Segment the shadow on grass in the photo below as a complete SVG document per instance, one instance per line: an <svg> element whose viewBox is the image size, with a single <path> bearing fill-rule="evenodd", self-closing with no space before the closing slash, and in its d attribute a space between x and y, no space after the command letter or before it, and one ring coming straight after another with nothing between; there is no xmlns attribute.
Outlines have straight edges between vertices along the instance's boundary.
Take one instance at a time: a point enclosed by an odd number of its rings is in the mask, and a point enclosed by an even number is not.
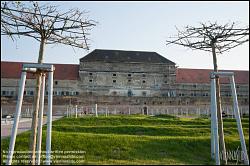
<svg viewBox="0 0 250 166"><path fill-rule="evenodd" d="M155 118L166 119L172 119L179 120L180 118L172 115L162 114L158 115L156 115L147 117L147 118L151 118L151 119Z"/></svg>
<svg viewBox="0 0 250 166"><path fill-rule="evenodd" d="M194 128L184 128L176 126L167 127L143 126L82 126L66 125L62 126L56 125L57 126L53 126L53 131L68 132L84 133L103 134L114 134L131 135L135 135L139 136L143 135L152 136L193 136L191 137L200 136L209 136L210 134L210 128L195 128L195 126L192 127Z"/></svg>

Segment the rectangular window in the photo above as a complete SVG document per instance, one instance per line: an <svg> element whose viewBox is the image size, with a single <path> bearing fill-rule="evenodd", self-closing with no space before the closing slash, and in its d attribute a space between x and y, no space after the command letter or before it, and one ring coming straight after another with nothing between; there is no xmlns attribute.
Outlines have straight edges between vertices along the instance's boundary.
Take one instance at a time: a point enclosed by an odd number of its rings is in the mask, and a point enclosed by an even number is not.
<svg viewBox="0 0 250 166"><path fill-rule="evenodd" d="M128 81L130 84L131 80L131 79L129 79Z"/></svg>
<svg viewBox="0 0 250 166"><path fill-rule="evenodd" d="M30 91L30 95L33 96L34 94L34 92L32 91Z"/></svg>
<svg viewBox="0 0 250 166"><path fill-rule="evenodd" d="M66 92L66 96L69 96L69 92L67 90Z"/></svg>
<svg viewBox="0 0 250 166"><path fill-rule="evenodd" d="M113 77L116 77L118 75L114 74L113 73Z"/></svg>
<svg viewBox="0 0 250 166"><path fill-rule="evenodd" d="M113 83L116 83L116 80L113 80Z"/></svg>
<svg viewBox="0 0 250 166"><path fill-rule="evenodd" d="M89 80L89 82L93 82L93 80Z"/></svg>
<svg viewBox="0 0 250 166"><path fill-rule="evenodd" d="M92 76L93 74L94 73L89 73L89 76Z"/></svg>
<svg viewBox="0 0 250 166"><path fill-rule="evenodd" d="M128 74L128 77L131 77L131 74Z"/></svg>
<svg viewBox="0 0 250 166"><path fill-rule="evenodd" d="M180 93L179 96L184 96L184 93Z"/></svg>
<svg viewBox="0 0 250 166"><path fill-rule="evenodd" d="M2 91L2 95L6 95L6 91Z"/></svg>
<svg viewBox="0 0 250 166"><path fill-rule="evenodd" d="M55 85L58 85L58 81L55 81Z"/></svg>
<svg viewBox="0 0 250 166"><path fill-rule="evenodd" d="M142 83L146 83L145 79L144 81L143 79Z"/></svg>
<svg viewBox="0 0 250 166"><path fill-rule="evenodd" d="M146 77L145 73L144 75L143 73L142 77Z"/></svg>

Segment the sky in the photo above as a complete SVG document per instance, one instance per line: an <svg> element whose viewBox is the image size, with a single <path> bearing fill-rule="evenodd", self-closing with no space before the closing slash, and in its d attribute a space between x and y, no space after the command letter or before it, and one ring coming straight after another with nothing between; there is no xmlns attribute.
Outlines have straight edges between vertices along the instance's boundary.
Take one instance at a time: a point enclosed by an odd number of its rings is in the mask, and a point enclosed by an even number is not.
<svg viewBox="0 0 250 166"><path fill-rule="evenodd" d="M60 9L65 10L75 8L88 11L87 17L99 22L90 32L90 50L88 51L81 49L72 49L72 47L61 45L46 45L45 50L44 59L44 63L72 64L79 64L79 59L96 49L128 50L133 51L149 51L156 52L175 63L180 68L213 69L213 60L210 52L189 49L185 47L172 45L166 47L166 41L169 37L177 34L175 27L182 29L186 26L198 26L200 23L213 22L217 21L218 24L224 24L230 22L236 22L239 27L244 27L249 26L249 1L225 1L203 2L191 1L187 2L161 1L140 1L136 2L116 1L105 2L99 1L72 1L64 2L56 1L49 4L58 5ZM1 61L37 62L39 47L39 43L32 38L22 37L14 42L9 38L5 36L1 36ZM228 70L249 70L249 42L246 43L231 50L218 55L218 68Z"/></svg>

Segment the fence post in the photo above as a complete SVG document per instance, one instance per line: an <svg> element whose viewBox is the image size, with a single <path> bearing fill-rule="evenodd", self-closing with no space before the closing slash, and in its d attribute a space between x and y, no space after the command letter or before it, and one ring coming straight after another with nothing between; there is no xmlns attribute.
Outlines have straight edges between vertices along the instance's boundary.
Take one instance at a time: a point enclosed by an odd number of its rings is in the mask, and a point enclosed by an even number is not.
<svg viewBox="0 0 250 166"><path fill-rule="evenodd" d="M215 77L211 78L211 155L213 159L214 157L216 161L216 165L220 165L219 150L219 145L218 128L217 111L216 91Z"/></svg>
<svg viewBox="0 0 250 166"><path fill-rule="evenodd" d="M38 136L37 145L36 149L37 147L36 161L37 165L40 165L40 159L41 149L42 137L42 133L43 117L44 102L44 98L45 84L45 75L43 72L42 77L42 85L40 93L41 99L39 104L40 104L39 122L38 123Z"/></svg>
<svg viewBox="0 0 250 166"><path fill-rule="evenodd" d="M75 116L77 119L78 110L77 105L75 105Z"/></svg>
<svg viewBox="0 0 250 166"><path fill-rule="evenodd" d="M15 117L14 118L14 122L12 130L11 139L10 141L8 154L7 158L6 165L11 165L13 156L15 143L16 139L17 132L19 121L21 110L23 98L25 84L26 76L26 71L22 71L20 83L19 87L18 98L16 109Z"/></svg>
<svg viewBox="0 0 250 166"><path fill-rule="evenodd" d="M232 93L233 97L233 102L235 118L236 118L238 131L240 136L241 147L243 152L244 152L244 164L249 165L248 155L245 142L244 136L242 128L241 120L239 110L237 97L235 85L234 78L233 74L230 78L231 88Z"/></svg>
<svg viewBox="0 0 250 166"><path fill-rule="evenodd" d="M53 102L52 104L53 100L53 72L54 68L52 65L52 71L49 72L48 81L48 104L47 121L47 130L46 147L46 159L45 163L46 165L50 165L51 155L51 143L52 127L52 110Z"/></svg>
<svg viewBox="0 0 250 166"><path fill-rule="evenodd" d="M96 117L98 117L97 104L95 104L95 109Z"/></svg>

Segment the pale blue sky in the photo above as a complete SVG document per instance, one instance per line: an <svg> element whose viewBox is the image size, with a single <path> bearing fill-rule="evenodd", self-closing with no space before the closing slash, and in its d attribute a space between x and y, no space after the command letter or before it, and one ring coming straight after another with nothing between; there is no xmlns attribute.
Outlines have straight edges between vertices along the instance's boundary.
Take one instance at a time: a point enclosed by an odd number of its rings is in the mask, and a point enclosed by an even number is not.
<svg viewBox="0 0 250 166"><path fill-rule="evenodd" d="M216 21L220 24L231 22L237 22L241 26L249 25L249 2L228 1L218 2L153 2L100 2L62 2L58 1L53 3L64 9L76 8L89 11L89 18L100 22L91 32L90 39L91 48L89 52L95 49L115 49L141 51L153 51L158 53L176 63L179 67L186 68L204 68L206 69L213 68L211 53L188 49L181 46L166 46L166 40L168 37L176 34L175 25L181 29L187 25L196 26L199 22ZM39 43L35 40L24 37L14 42L10 39L5 37L1 37L1 61L8 61L37 62ZM220 69L249 70L249 42L230 51L218 56L218 65ZM87 54L87 51L79 49L74 50L70 47L62 45L53 46L48 44L45 49L45 63L56 63L79 64L79 59Z"/></svg>

